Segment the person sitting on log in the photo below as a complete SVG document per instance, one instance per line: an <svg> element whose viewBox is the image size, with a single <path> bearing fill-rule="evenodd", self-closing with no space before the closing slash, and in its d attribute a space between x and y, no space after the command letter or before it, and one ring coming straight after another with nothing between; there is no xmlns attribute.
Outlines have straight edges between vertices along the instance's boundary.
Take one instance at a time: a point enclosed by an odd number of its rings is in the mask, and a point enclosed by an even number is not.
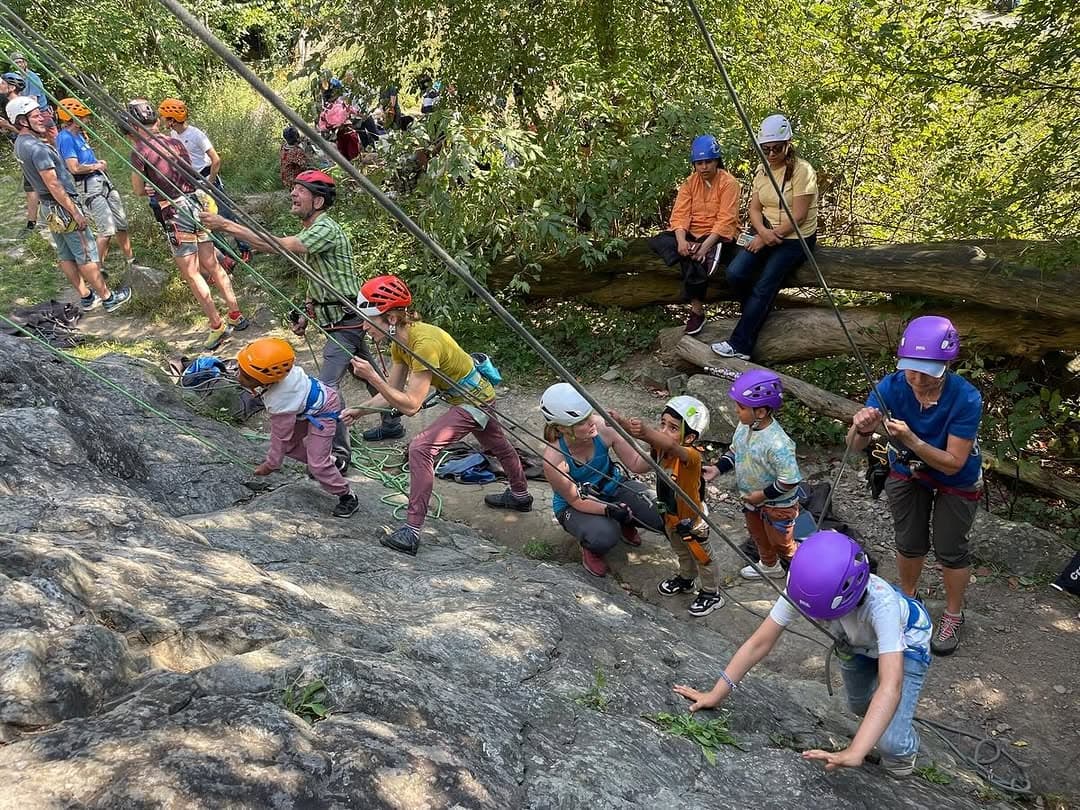
<svg viewBox="0 0 1080 810"><path fill-rule="evenodd" d="M684 296L691 306L685 329L687 335L699 334L705 323L704 302L709 278L719 266L731 260L735 250L734 240L738 229L738 212L741 190L738 181L724 169L721 150L716 138L710 135L699 135L692 143L690 157L694 171L679 189L669 222L669 229L648 240L651 248L670 266L679 264Z"/></svg>
<svg viewBox="0 0 1080 810"><path fill-rule="evenodd" d="M760 166L754 176L749 207L749 219L755 235L737 254L726 268L727 282L743 304L741 317L728 340L712 344L713 351L720 356L749 360L754 346L779 292L792 272L804 263L806 256L797 236L795 227L781 205L772 180L780 189L811 251L816 246L818 192L816 172L809 162L797 156L791 142L793 133L790 122L784 115L773 115L763 120L756 138L767 159L768 166Z"/></svg>

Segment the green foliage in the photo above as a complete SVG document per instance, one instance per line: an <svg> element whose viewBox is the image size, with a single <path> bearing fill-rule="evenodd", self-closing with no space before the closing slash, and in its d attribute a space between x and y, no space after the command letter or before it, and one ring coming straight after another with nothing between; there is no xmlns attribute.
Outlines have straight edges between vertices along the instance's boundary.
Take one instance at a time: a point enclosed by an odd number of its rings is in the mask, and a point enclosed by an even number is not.
<svg viewBox="0 0 1080 810"><path fill-rule="evenodd" d="M92 361L109 354L121 354L132 357L158 362L164 359L170 350L170 346L165 341L148 339L131 342L115 341L104 339L91 339L70 350L70 354L84 361Z"/></svg>
<svg viewBox="0 0 1080 810"><path fill-rule="evenodd" d="M540 540L531 540L524 545L522 550L525 556L531 559L540 560L551 560L555 558L557 554L557 549L550 543Z"/></svg>
<svg viewBox="0 0 1080 810"><path fill-rule="evenodd" d="M594 682L586 691L574 698L575 703L582 706L602 713L606 711L609 703L609 699L604 691L607 687L607 679L602 667L596 666L594 673Z"/></svg>
<svg viewBox="0 0 1080 810"><path fill-rule="evenodd" d="M950 784L954 781L954 777L947 771L941 768L934 762L927 766L916 768L914 773L929 783L939 785L946 785Z"/></svg>
<svg viewBox="0 0 1080 810"><path fill-rule="evenodd" d="M283 689L281 699L282 704L286 709L302 718L310 724L326 719L330 712L328 705L330 694L324 682L320 679L315 679L302 683L299 675Z"/></svg>
<svg viewBox="0 0 1080 810"><path fill-rule="evenodd" d="M728 729L727 714L708 720L702 720L693 714L677 715L666 713L643 716L667 733L688 739L698 744L710 765L715 765L717 761L716 753L723 744L742 749L738 742Z"/></svg>

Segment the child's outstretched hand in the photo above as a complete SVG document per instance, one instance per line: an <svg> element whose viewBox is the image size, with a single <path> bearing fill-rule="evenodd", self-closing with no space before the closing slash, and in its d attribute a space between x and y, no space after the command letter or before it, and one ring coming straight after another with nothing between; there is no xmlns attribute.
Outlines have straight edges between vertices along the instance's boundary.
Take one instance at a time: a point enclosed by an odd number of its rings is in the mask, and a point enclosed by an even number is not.
<svg viewBox="0 0 1080 810"><path fill-rule="evenodd" d="M853 752L849 747L838 752L829 752L818 749L805 751L802 755L805 760L817 760L825 762L825 771L832 771L844 767L860 767L863 763L864 757Z"/></svg>
<svg viewBox="0 0 1080 810"><path fill-rule="evenodd" d="M267 476L271 474L274 470L269 465L264 462L259 465L255 468L254 473L257 476Z"/></svg>
<svg viewBox="0 0 1080 810"><path fill-rule="evenodd" d="M711 482L719 476L719 469L717 465L707 465L702 468L702 476L705 482Z"/></svg>
<svg viewBox="0 0 1080 810"><path fill-rule="evenodd" d="M695 712L701 709L705 709L714 708L722 702L722 698L714 694L712 691L704 692L697 690L685 685L674 685L673 691L692 702L689 708L689 712Z"/></svg>

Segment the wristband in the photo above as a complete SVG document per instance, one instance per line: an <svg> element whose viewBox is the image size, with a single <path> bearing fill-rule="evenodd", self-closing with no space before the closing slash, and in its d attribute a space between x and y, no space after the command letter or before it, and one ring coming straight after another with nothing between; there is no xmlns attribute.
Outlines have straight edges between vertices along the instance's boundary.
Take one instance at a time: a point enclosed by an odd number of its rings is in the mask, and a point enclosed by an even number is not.
<svg viewBox="0 0 1080 810"><path fill-rule="evenodd" d="M738 684L731 679L726 673L723 669L720 674L720 678L729 686L730 690L734 691L738 688Z"/></svg>

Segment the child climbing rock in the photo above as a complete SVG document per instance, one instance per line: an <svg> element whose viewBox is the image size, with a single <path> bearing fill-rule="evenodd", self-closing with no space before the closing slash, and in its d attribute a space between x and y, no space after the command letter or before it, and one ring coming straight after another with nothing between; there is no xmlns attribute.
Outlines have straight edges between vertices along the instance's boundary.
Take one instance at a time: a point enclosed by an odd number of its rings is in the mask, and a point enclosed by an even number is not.
<svg viewBox="0 0 1080 810"><path fill-rule="evenodd" d="M711 556L707 526L700 516L703 502L702 455L693 445L709 425L709 412L705 405L694 397L678 396L668 401L659 419L659 429L653 428L636 418L627 419L613 412L611 416L632 436L642 439L650 445L652 456L669 475L669 480L657 479L657 502L664 520L665 532L679 562L678 574L659 583L656 590L666 596L695 592L695 580L700 580L700 587L688 609L691 616L702 617L723 606L724 601L718 590L716 565ZM691 497L689 501L677 492L676 486Z"/></svg>
<svg viewBox="0 0 1080 810"><path fill-rule="evenodd" d="M759 579L762 575L772 578L784 578L787 566L795 552L794 527L799 511L797 486L801 478L795 454L795 445L772 415L782 404L782 383L776 374L766 369L752 369L738 376L728 392L735 403L740 424L735 431L730 449L719 460L715 468L720 474L735 470L737 488L743 500L744 518L748 532L758 548L760 563L759 569L750 564L739 571L744 579Z"/></svg>
<svg viewBox="0 0 1080 810"><path fill-rule="evenodd" d="M288 342L279 338L260 338L245 346L237 355L239 383L246 389L261 396L264 405L271 418L271 436L266 458L254 471L256 475L265 476L280 468L285 455L305 463L313 478L328 492L338 496L338 503L331 513L337 517L349 517L358 509L358 498L333 462L331 451L341 401L335 389L311 377L295 363L295 352Z"/></svg>
<svg viewBox="0 0 1080 810"><path fill-rule="evenodd" d="M930 662L931 619L922 604L870 572L868 556L854 540L838 532L829 530L814 533L805 539L792 560L785 598L781 597L752 636L739 648L711 690L703 692L682 684L674 686L675 692L691 701L690 712L716 707L736 689L745 675L772 650L785 628L801 614L822 622L838 638L837 651L850 710L863 718L851 743L841 751L810 750L803 753L803 759L823 761L827 770L860 766L875 745L881 756L881 766L892 776L900 777L912 774L921 740L912 723Z"/></svg>

